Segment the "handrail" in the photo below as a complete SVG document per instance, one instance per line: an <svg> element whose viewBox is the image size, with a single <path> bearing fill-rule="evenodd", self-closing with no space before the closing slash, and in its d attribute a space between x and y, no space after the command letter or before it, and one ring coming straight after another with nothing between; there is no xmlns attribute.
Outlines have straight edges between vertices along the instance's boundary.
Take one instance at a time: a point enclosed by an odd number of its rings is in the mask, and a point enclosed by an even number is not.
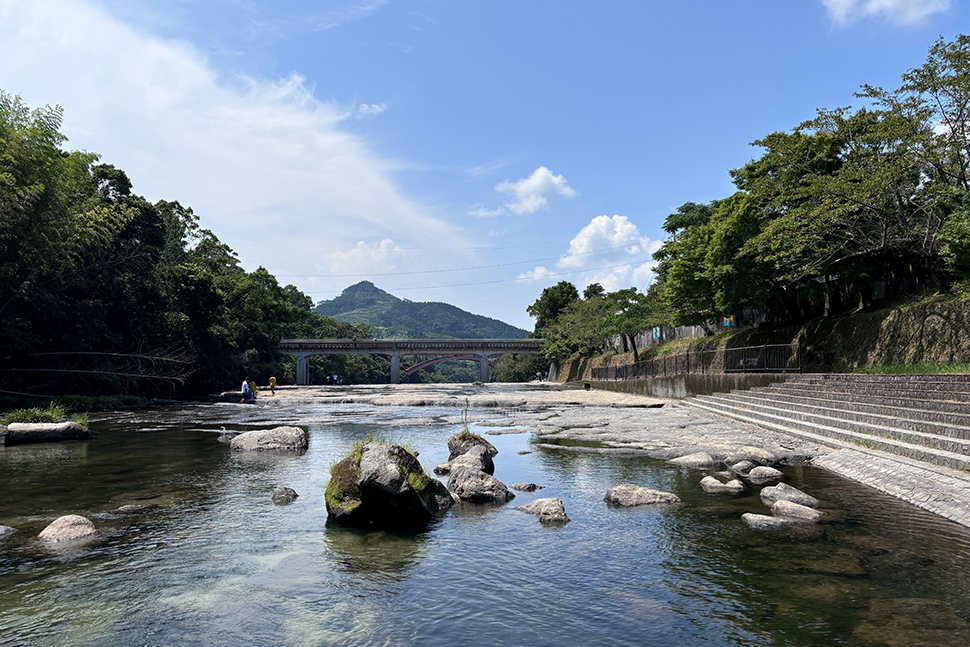
<svg viewBox="0 0 970 647"><path fill-rule="evenodd" d="M663 356L659 358L622 366L598 367L592 369L592 380L619 380L692 374L754 373L773 372L801 372L801 356L799 344L791 344L766 345L688 352Z"/></svg>

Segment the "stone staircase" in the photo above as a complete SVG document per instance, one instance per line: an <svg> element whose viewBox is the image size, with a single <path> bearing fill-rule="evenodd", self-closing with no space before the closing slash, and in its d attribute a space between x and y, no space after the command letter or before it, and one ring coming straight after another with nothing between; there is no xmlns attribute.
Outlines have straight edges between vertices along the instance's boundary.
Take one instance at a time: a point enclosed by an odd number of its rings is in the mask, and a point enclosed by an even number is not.
<svg viewBox="0 0 970 647"><path fill-rule="evenodd" d="M970 375L942 375L938 376L820 374L793 376L786 381L745 391L694 397L686 401L690 405L764 427L798 436L834 448L874 449L933 465L962 471L970 469Z"/></svg>
<svg viewBox="0 0 970 647"><path fill-rule="evenodd" d="M780 378L780 382L747 390L688 398L685 404L797 437L837 450L813 462L970 527L970 375L889 375L807 374Z"/></svg>

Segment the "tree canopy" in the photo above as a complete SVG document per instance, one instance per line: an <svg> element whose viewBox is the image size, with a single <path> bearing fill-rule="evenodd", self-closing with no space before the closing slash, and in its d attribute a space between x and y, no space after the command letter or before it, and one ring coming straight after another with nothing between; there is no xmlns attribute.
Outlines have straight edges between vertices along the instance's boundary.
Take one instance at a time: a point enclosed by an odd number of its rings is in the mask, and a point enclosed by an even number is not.
<svg viewBox="0 0 970 647"><path fill-rule="evenodd" d="M962 35L950 43L941 39L930 50L927 63L904 74L899 88L890 90L865 85L856 96L867 101L864 107L825 110L788 132L774 132L754 142L764 154L731 173L738 191L730 197L707 204L686 203L663 224L669 238L655 255L660 292L676 323L706 325L720 317L734 315L747 308L762 308L770 321L793 322L853 309L885 296L899 296L942 287L966 277L970 255L970 183L967 173L970 162L970 38Z"/></svg>
<svg viewBox="0 0 970 647"><path fill-rule="evenodd" d="M367 327L340 323L312 312L310 299L293 286L282 287L263 267L246 273L234 252L210 231L202 228L193 210L173 201L151 203L134 193L132 180L120 169L101 162L97 154L64 150L60 107L30 110L17 96L0 93L0 391L17 396L130 392L150 395L207 392L236 385L244 374L264 383L273 374L282 382L293 379L294 361L277 350L282 337L347 337L371 334ZM315 358L310 370L338 374L347 381L387 379L379 358Z"/></svg>

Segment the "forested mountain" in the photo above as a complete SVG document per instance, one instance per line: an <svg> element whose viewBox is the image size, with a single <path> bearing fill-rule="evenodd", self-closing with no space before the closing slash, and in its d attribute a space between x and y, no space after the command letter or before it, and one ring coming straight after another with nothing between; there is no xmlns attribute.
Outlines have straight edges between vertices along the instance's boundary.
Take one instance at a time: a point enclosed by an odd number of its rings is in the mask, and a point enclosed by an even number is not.
<svg viewBox="0 0 970 647"><path fill-rule="evenodd" d="M469 313L452 305L436 302L413 302L401 299L382 290L369 281L363 281L347 288L335 299L320 302L315 309L321 316L329 316L336 320L356 324L367 324L376 336L384 338L398 338L511 339L524 338L529 332L497 320Z"/></svg>

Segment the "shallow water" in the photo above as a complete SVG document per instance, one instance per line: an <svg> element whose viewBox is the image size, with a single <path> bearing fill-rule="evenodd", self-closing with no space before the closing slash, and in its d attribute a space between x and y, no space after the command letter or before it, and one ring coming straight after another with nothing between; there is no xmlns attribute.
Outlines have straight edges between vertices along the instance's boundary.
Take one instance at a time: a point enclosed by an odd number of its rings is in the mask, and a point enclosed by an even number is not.
<svg viewBox="0 0 970 647"><path fill-rule="evenodd" d="M196 405L111 414L92 421L92 441L0 449L0 523L19 530L0 542L0 645L74 646L251 645L449 645L465 641L486 645L966 645L970 640L970 531L827 472L807 467L786 467L787 482L822 499L837 521L783 533L757 533L739 521L742 511L767 513L754 490L736 499L704 494L697 483L706 473L679 469L653 460L530 447L528 434L488 436L499 449L495 476L507 484L528 480L546 487L503 506L456 509L421 533L360 532L327 526L323 495L330 465L344 456L354 441L373 434L412 444L427 470L447 459L446 437L460 428L456 410L291 403L287 406ZM237 455L215 440L219 426L243 430L296 422L310 428L310 450L303 456ZM33 539L52 518L72 512L93 518L102 536L94 543L51 550ZM685 503L666 509L610 509L602 500L607 488L625 481L677 493ZM561 497L572 522L561 528L547 528L513 506L546 496ZM269 496L276 486L293 487L301 496L292 506L275 506ZM138 512L118 514L122 505L147 505Z"/></svg>

